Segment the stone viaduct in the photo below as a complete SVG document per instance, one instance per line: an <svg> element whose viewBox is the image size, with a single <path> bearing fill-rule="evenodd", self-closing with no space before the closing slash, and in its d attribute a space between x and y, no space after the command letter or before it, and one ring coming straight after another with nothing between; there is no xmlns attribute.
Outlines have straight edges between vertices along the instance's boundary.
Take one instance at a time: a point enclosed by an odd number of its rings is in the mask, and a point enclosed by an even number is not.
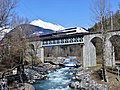
<svg viewBox="0 0 120 90"><path fill-rule="evenodd" d="M84 39L83 52L83 66L87 67L90 66L96 66L96 47L93 45L92 40L95 38L100 38L102 41L102 37L101 33L90 33L86 35L84 35ZM105 60L106 66L110 66L115 65L115 57L114 46L113 46L111 41L110 40L113 36L118 35L120 35L120 31L110 31L112 32L107 32L106 34L105 47L105 51L104 49L105 53L105 56L104 57L106 61Z"/></svg>

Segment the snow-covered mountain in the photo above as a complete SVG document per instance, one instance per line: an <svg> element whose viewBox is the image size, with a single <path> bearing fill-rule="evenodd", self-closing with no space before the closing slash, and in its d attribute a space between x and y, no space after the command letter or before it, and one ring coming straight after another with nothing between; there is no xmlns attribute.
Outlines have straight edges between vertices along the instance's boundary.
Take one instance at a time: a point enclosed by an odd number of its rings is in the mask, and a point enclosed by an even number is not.
<svg viewBox="0 0 120 90"><path fill-rule="evenodd" d="M30 37L33 36L37 36L45 34L50 34L57 31L60 32L65 32L73 30L76 30L75 34L76 33L78 33L89 32L87 31L83 28L82 27L68 28L64 28L64 27L60 25L47 22L43 21L39 19L37 20L32 21L30 24L22 24L16 27L16 28L21 27L24 29L26 29L22 31L26 34L26 35ZM13 32L14 31L16 30L14 29L11 31L12 30L10 29L6 29L4 30L0 33L0 41L4 36L4 35L10 31ZM26 30L27 28L29 30Z"/></svg>
<svg viewBox="0 0 120 90"><path fill-rule="evenodd" d="M47 29L55 30L56 31L66 29L62 26L57 24L55 24L48 22L43 21L39 19L37 20L35 20L30 23L30 24L41 27Z"/></svg>

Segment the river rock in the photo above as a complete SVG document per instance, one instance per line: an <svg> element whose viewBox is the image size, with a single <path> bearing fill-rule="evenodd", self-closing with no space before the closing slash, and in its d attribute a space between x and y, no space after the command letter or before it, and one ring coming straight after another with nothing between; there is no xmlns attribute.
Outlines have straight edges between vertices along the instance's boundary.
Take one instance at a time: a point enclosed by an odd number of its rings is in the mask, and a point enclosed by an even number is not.
<svg viewBox="0 0 120 90"><path fill-rule="evenodd" d="M41 75L41 80L45 80L47 77L47 75Z"/></svg>
<svg viewBox="0 0 120 90"><path fill-rule="evenodd" d="M74 80L77 78L73 77L71 78Z"/></svg>
<svg viewBox="0 0 120 90"><path fill-rule="evenodd" d="M73 75L73 72L68 73L71 75Z"/></svg>
<svg viewBox="0 0 120 90"><path fill-rule="evenodd" d="M81 78L78 76L77 76L75 78L77 81L81 81Z"/></svg>
<svg viewBox="0 0 120 90"><path fill-rule="evenodd" d="M69 84L69 87L72 88L76 88L76 84L73 82Z"/></svg>

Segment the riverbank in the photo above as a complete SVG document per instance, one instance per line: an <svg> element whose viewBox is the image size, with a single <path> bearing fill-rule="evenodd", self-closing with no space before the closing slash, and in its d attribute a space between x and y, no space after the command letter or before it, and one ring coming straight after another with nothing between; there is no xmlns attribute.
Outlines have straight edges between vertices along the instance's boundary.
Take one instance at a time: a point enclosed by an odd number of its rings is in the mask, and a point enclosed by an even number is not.
<svg viewBox="0 0 120 90"><path fill-rule="evenodd" d="M59 57L57 58L47 58L47 60L45 61L48 61L43 64L44 63L39 64L36 68L35 66L31 67L26 67L25 70L24 69L26 76L27 74L28 83L31 83L32 84L39 80L43 80L47 78L46 74L51 71L57 70L56 69L61 67L64 59L66 57Z"/></svg>
<svg viewBox="0 0 120 90"><path fill-rule="evenodd" d="M117 77L119 76L110 72L107 72L108 80L108 82L105 82L101 79L99 71L100 71L100 67L98 66L94 67L92 67L92 69L90 67L90 71L91 70L93 71L92 75L91 75L93 80L94 80L98 83L103 84L108 86L110 90L120 90L120 79Z"/></svg>
<svg viewBox="0 0 120 90"><path fill-rule="evenodd" d="M78 68L76 74L75 72L75 77L73 77L74 81L75 79L76 81L69 84L70 87L73 88L80 90L82 89L83 90L109 90L109 87L105 84L98 83L97 81L92 78L92 74L95 73L87 68Z"/></svg>
<svg viewBox="0 0 120 90"><path fill-rule="evenodd" d="M56 58L51 58L54 60L50 60L55 63L56 63L56 65L53 65L49 63L41 63L37 66L33 66L33 67L30 65L25 66L24 69L24 73L22 74L23 73L19 74L13 74L11 69L11 74L9 75L5 74L7 75L2 78L4 71L0 73L2 74L0 80L0 90L3 89L7 90L8 89L17 89L24 90L25 87L26 89L28 85L32 87L32 84L38 81L38 80L42 80L47 78L46 74L50 71L53 71L57 69L55 68L59 68L61 67L57 64L61 63L63 62L61 61L65 58L63 57L60 57Z"/></svg>
<svg viewBox="0 0 120 90"><path fill-rule="evenodd" d="M85 75L82 75L82 71L81 73L80 68L77 72L76 77L73 78L78 80L76 82L72 84L72 87L79 88L77 87L81 88L81 86L85 88L85 90L88 88L91 90L92 87L92 90L120 90L120 78L119 80L118 75L108 72L107 71L108 82L104 82L102 78L101 77L100 68L102 67L96 66L97 67L92 67L92 70L91 68L87 68L85 69L84 67L83 74ZM85 74L86 73L88 74Z"/></svg>
<svg viewBox="0 0 120 90"><path fill-rule="evenodd" d="M33 87L34 86L28 83L25 83L24 86L25 90L35 90L35 88Z"/></svg>

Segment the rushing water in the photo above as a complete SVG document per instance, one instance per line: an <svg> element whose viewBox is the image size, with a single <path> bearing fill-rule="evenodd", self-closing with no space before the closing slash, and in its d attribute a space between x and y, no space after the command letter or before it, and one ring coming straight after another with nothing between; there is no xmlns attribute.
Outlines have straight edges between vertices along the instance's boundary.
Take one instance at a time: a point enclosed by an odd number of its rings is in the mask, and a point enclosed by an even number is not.
<svg viewBox="0 0 120 90"><path fill-rule="evenodd" d="M44 80L41 80L39 81L35 84L34 85L35 89L38 90L74 90L76 89L72 89L69 87L69 83L74 80L71 80L71 78L75 75L71 74L75 71L72 67L71 69L70 66L74 66L75 64L76 63L70 60L74 59L71 57L67 58L63 61L65 62L67 67L62 68L58 69L55 70L57 71L49 72L47 76L48 76L48 79Z"/></svg>

